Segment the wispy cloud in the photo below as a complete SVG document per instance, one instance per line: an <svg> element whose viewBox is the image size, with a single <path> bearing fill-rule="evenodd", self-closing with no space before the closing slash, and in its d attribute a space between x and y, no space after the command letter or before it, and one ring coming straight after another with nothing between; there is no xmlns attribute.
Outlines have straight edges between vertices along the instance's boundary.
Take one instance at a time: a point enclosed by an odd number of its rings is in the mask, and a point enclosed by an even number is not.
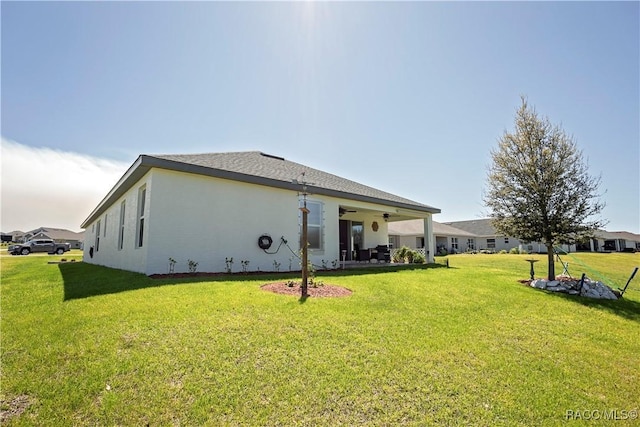
<svg viewBox="0 0 640 427"><path fill-rule="evenodd" d="M42 226L65 228L78 232L82 222L128 168L129 164L89 156L77 153L28 146L3 138L1 140L1 208L0 225L3 232L18 230L26 231Z"/></svg>

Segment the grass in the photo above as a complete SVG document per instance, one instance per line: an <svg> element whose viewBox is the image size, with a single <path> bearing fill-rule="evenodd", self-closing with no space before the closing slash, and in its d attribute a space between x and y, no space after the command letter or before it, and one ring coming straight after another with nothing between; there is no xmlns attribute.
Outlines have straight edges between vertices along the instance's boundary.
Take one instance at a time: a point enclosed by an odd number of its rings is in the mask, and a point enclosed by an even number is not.
<svg viewBox="0 0 640 427"><path fill-rule="evenodd" d="M600 301L553 294L525 287L516 281L529 277L528 255L458 255L450 257L450 267L347 271L323 275L322 281L354 290L348 298L300 300L259 290L262 283L290 278L287 274L264 276L228 276L155 281L142 275L78 263L46 264L58 256L0 257L2 269L2 376L1 393L3 411L17 396L29 401L24 413L9 420L9 425L246 425L559 425L567 422L567 411L620 416L622 425L634 423L629 414L640 407L640 278L636 278L621 301ZM573 254L562 257L575 277L587 267L607 276L616 287L623 287L633 268L640 263L640 254ZM544 276L545 255L535 267ZM606 420L582 420L594 426ZM80 257L79 251L63 258Z"/></svg>

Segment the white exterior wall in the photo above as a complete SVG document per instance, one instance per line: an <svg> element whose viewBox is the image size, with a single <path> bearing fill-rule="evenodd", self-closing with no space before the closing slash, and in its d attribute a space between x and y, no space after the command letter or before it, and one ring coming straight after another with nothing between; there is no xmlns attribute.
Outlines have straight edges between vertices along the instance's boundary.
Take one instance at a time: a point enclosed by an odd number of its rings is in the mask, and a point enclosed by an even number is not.
<svg viewBox="0 0 640 427"><path fill-rule="evenodd" d="M369 248L374 248L380 245L386 246L389 244L388 239L388 223L383 220L380 215L371 213L372 214L365 214L363 220L363 236L362 249ZM378 227L377 231L374 230L373 223L376 222Z"/></svg>
<svg viewBox="0 0 640 427"><path fill-rule="evenodd" d="M293 257L292 270L300 269L299 262L284 244L276 254L267 254L258 247L258 238L264 234L269 234L274 242L268 252L275 252L280 244L280 238L284 237L292 249L297 252L299 247L298 200L296 193L284 190L186 173L154 169L154 191L151 195L151 215L149 223L149 256L146 274L168 273L168 258L176 259L175 272L188 272L188 260L197 261L197 272L226 272L225 258L233 258L232 272L242 271L241 260L249 260L247 271L274 271L274 261L280 263L280 271L287 271L289 267L289 258Z"/></svg>
<svg viewBox="0 0 640 427"><path fill-rule="evenodd" d="M414 235L410 235L408 236L404 235L402 236L397 236L398 242L397 246L393 247L397 249L398 249L404 246L405 246L411 249L418 249L417 244L417 238L422 236Z"/></svg>
<svg viewBox="0 0 640 427"><path fill-rule="evenodd" d="M143 273L146 273L146 265L148 245L148 226L144 236L143 247L136 247L137 216L138 208L138 190L145 185L147 190L145 208L145 222L150 223L150 212L149 199L152 192L152 174L148 173L140 180L122 197L115 203L109 207L103 215L86 228L83 252L83 262ZM118 249L121 202L125 200L125 227L123 235L123 249ZM98 220L100 221L100 239L99 250L95 251L96 233L96 228ZM90 256L90 248L94 248L93 257Z"/></svg>
<svg viewBox="0 0 640 427"><path fill-rule="evenodd" d="M241 260L249 260L247 271L275 271L274 261L280 264L279 271L300 270L299 250L301 214L298 194L293 191L173 171L153 169L154 188L150 198L151 214L149 218L149 254L146 274L164 273L168 272L168 258L176 259L175 272L188 272L188 259L198 262L197 272L226 272L225 258L233 258L232 272L242 272ZM306 199L310 202L321 202L323 208L322 249L309 249L309 260L319 268L324 263L330 267L333 260L339 261L339 221L338 212L341 199L311 194ZM365 240L367 245L387 244L386 224L381 219L372 217L365 220ZM258 247L258 237L267 233L273 240L272 246L266 252ZM377 233L371 232L371 223L377 219L380 227ZM280 245L281 237L287 240L287 244Z"/></svg>

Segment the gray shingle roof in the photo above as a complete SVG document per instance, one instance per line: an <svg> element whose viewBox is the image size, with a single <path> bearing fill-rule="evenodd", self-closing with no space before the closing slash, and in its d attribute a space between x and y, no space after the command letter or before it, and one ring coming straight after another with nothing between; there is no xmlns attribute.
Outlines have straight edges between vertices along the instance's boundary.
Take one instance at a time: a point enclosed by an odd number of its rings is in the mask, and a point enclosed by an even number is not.
<svg viewBox="0 0 640 427"><path fill-rule="evenodd" d="M41 233L46 235L50 238L54 240L73 240L82 241L84 237L84 232L77 233L67 229L63 229L50 227L40 227L40 228L32 230L27 233L34 235Z"/></svg>
<svg viewBox="0 0 640 427"><path fill-rule="evenodd" d="M620 231L615 231L611 232L603 230L598 230L594 233L596 237L606 240L623 239L629 241L640 242L640 235L628 232Z"/></svg>
<svg viewBox="0 0 640 427"><path fill-rule="evenodd" d="M480 219L461 221L449 222L443 223L445 224L468 232L473 234L477 236L497 236L496 231L492 224L492 220L488 218L484 219Z"/></svg>
<svg viewBox="0 0 640 427"><path fill-rule="evenodd" d="M214 170L224 171L236 174L235 179L243 181L247 178L254 177L248 181L283 188L291 188L293 180L304 181L308 182L311 193L329 194L325 191L342 193L337 195L344 197L358 196L368 198L372 201L380 201L406 205L405 207L439 214L440 210L399 196L376 189L347 179L278 157L256 151L243 152L195 154L175 155L155 155L150 157L187 165L198 166ZM299 189L299 185L292 187Z"/></svg>
<svg viewBox="0 0 640 427"><path fill-rule="evenodd" d="M415 219L413 220L408 220L393 222L389 222L388 227L388 234L393 235L407 236L424 234L424 220L420 219ZM441 223L434 221L432 221L434 235L443 236L475 237L475 235L469 232Z"/></svg>
<svg viewBox="0 0 640 427"><path fill-rule="evenodd" d="M83 229L100 215L151 168L159 168L220 178L297 191L302 189L299 182L304 181L308 183L308 193L388 205L394 207L429 213L440 213L440 209L373 188L350 180L275 156L255 151L245 152L185 154L141 155L110 192L82 224Z"/></svg>

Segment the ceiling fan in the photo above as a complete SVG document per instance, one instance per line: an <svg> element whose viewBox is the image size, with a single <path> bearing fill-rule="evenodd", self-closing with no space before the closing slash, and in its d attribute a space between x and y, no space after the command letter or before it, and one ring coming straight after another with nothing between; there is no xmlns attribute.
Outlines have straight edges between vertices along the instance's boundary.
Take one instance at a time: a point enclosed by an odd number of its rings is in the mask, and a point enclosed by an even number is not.
<svg viewBox="0 0 640 427"><path fill-rule="evenodd" d="M345 208L341 207L339 207L339 215L340 217L344 215L346 213L354 213L357 211L353 210L349 210Z"/></svg>

